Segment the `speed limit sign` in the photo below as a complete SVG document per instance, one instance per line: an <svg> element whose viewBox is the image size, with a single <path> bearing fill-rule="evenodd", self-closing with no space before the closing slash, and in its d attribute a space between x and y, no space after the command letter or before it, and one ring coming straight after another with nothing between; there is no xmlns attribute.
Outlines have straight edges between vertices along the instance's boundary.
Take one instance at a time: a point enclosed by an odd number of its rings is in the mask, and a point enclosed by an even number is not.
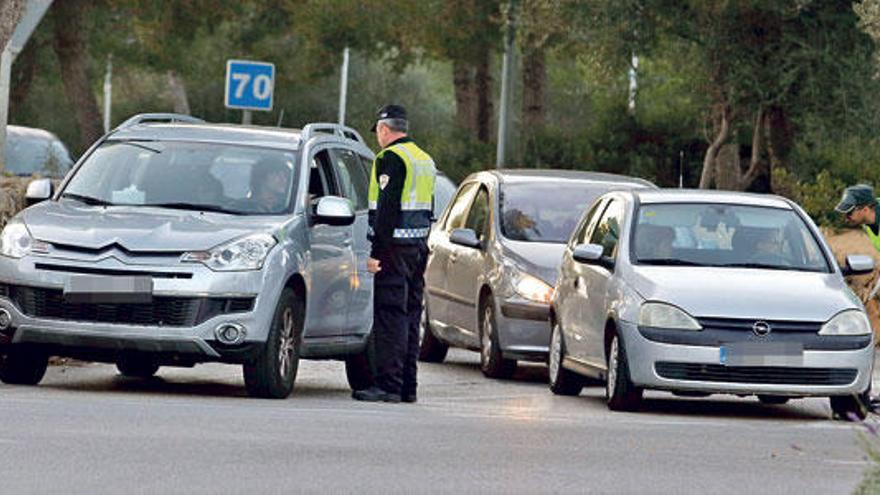
<svg viewBox="0 0 880 495"><path fill-rule="evenodd" d="M227 60L225 102L227 108L246 110L257 110L268 111L272 110L274 87L275 66L271 63L241 60Z"/></svg>

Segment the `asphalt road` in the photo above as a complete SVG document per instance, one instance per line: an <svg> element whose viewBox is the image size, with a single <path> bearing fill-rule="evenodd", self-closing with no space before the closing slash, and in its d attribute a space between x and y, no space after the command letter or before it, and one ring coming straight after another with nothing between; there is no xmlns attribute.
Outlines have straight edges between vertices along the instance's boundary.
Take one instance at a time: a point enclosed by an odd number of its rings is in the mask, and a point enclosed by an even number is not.
<svg viewBox="0 0 880 495"><path fill-rule="evenodd" d="M755 400L721 396L708 399L684 399L665 394L649 394L645 412L634 414L610 413L603 404L601 388L587 388L580 397L555 397L546 389L544 367L522 368L513 381L490 381L479 373L476 354L456 350L445 365L422 365L419 404L368 404L351 401L340 362L302 362L294 396L284 402L246 399L238 367L205 364L192 370L166 368L152 381L127 380L117 376L113 366L97 365L52 368L40 388L0 386L0 493L114 493L469 492L543 493L548 492L629 493L851 493L868 464L857 442L857 426L830 421L827 400L803 400L783 406L763 406Z"/></svg>

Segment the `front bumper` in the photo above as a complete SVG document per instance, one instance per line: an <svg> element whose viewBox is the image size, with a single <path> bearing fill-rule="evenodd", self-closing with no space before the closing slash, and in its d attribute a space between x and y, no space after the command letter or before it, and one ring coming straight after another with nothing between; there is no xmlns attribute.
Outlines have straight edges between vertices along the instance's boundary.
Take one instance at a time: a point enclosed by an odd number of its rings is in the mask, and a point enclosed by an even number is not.
<svg viewBox="0 0 880 495"><path fill-rule="evenodd" d="M179 360L186 362L219 361L239 362L249 360L264 344L276 301L258 294L275 294L274 290L262 290L263 278L260 271L219 273L200 266L127 266L113 257L94 262L52 259L44 257L29 257L19 260L0 257L0 285L22 288L18 296L0 294L0 306L11 314L11 325L0 345L38 345L57 355L87 356L91 359L112 361L119 353L140 352L167 356L170 361ZM153 277L154 308L146 313L161 316L152 318L126 308L125 312L113 306L89 306L88 316L83 316L82 305L75 310L58 311L58 298L45 298L46 293L57 295L72 272L63 269L114 270L122 272L134 270L149 270L166 274L175 272L186 273L187 277ZM178 298L194 300L220 297L248 299L253 302L247 308L230 312L210 313L178 318L177 324L166 324L160 320L175 312L161 306L171 299ZM214 337L215 328L225 323L236 323L247 328L247 337L243 343L233 348L221 345ZM51 270L40 268L49 263L62 268ZM40 300L35 302L33 294L41 290Z"/></svg>
<svg viewBox="0 0 880 495"><path fill-rule="evenodd" d="M496 322L499 334L499 343L505 357L519 360L543 362L547 360L551 329L549 321L550 306L532 302L517 298L513 298L498 301L498 305L501 309L500 314L496 316Z"/></svg>
<svg viewBox="0 0 880 495"><path fill-rule="evenodd" d="M720 347L672 344L647 340L633 323L621 322L619 326L627 354L631 379L635 385L649 389L714 393L783 395L788 396L829 396L857 394L868 390L871 384L874 355L873 345L853 350L804 350L802 366L742 367L721 365Z"/></svg>

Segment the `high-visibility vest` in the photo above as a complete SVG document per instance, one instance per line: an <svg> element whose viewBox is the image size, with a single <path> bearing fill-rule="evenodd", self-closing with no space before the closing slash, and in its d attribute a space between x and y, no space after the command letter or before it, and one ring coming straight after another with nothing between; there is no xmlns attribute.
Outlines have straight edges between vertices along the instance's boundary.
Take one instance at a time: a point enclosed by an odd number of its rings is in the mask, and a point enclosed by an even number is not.
<svg viewBox="0 0 880 495"><path fill-rule="evenodd" d="M870 226L866 225L862 226L868 237L877 251L880 252L880 235L874 234ZM878 205L877 209L879 215L880 213L880 198L878 198Z"/></svg>
<svg viewBox="0 0 880 495"><path fill-rule="evenodd" d="M423 239L428 237L431 223L436 169L433 159L413 142L397 143L382 150L376 157L373 163L368 197L370 210L373 215L376 209L380 190L377 175L377 163L387 153L394 153L402 160L406 168L406 176L401 197L401 213L399 222L393 233L394 240L399 243Z"/></svg>

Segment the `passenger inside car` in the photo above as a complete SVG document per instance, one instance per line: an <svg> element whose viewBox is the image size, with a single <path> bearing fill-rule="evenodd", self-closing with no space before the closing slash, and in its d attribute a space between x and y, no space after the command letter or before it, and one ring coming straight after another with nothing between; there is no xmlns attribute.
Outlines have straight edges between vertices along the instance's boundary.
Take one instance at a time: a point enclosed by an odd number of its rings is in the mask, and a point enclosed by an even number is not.
<svg viewBox="0 0 880 495"><path fill-rule="evenodd" d="M255 203L257 211L268 213L278 213L285 210L291 170L283 161L273 157L266 157L253 165L251 175L251 183L252 199Z"/></svg>

